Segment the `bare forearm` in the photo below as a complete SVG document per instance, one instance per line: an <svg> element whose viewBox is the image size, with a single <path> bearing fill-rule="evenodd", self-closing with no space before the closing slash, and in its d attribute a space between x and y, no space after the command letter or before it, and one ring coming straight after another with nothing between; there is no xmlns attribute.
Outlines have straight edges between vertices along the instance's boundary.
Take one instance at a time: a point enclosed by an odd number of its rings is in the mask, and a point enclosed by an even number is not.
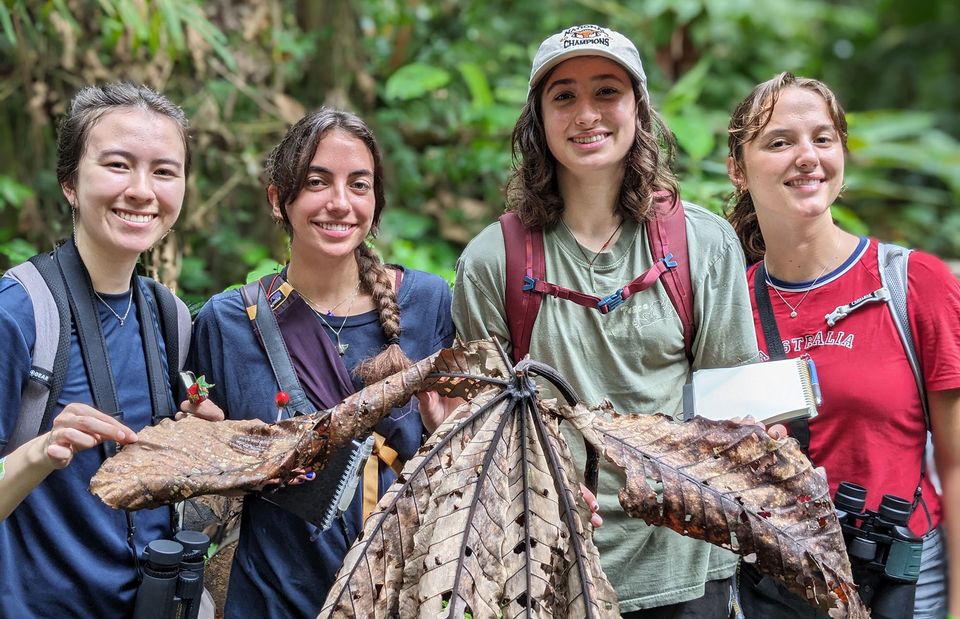
<svg viewBox="0 0 960 619"><path fill-rule="evenodd" d="M944 519L943 525L947 541L948 564L952 568L948 570L949 578L948 586L949 602L949 612L952 616L960 617L960 569L955 569L954 566L960 566L960 467L954 466L949 472L939 471L943 492Z"/></svg>
<svg viewBox="0 0 960 619"><path fill-rule="evenodd" d="M960 616L960 569L955 569L960 563L960 388L946 391L932 391L928 393L934 444L934 451L937 469L943 490L942 503L944 511L944 520L942 524L946 535L948 565L955 567L949 570L948 595L950 616Z"/></svg>
<svg viewBox="0 0 960 619"><path fill-rule="evenodd" d="M5 519L22 502L25 497L55 469L45 454L46 435L40 435L23 445L7 456L4 462L4 474L0 482L0 520Z"/></svg>

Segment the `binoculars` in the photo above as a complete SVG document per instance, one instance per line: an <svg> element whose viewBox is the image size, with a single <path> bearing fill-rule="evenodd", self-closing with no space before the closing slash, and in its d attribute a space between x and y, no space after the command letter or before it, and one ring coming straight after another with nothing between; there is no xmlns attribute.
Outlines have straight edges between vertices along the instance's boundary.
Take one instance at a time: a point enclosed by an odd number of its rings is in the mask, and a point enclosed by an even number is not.
<svg viewBox="0 0 960 619"><path fill-rule="evenodd" d="M851 564L854 580L864 603L871 607L872 616L883 619L910 616L913 608L917 581L919 576L922 548L922 540L911 532L907 525L913 505L904 499L891 495L884 495L876 512L864 509L867 493L863 487L849 482L841 482L834 497L834 501Z"/></svg>
<svg viewBox="0 0 960 619"><path fill-rule="evenodd" d="M196 619L200 608L203 585L203 577L205 556L211 540L203 532L183 530L177 533L173 540L156 540L148 544L143 553L143 579L138 589L133 615L133 619Z"/></svg>

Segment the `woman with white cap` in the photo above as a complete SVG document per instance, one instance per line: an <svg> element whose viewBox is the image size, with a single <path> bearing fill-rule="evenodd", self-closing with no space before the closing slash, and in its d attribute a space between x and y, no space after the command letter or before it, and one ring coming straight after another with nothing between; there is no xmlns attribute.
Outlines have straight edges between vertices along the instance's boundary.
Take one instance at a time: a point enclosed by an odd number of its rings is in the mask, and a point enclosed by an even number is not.
<svg viewBox="0 0 960 619"><path fill-rule="evenodd" d="M600 26L582 25L563 30L543 41L533 63L528 98L513 133L513 153L518 162L507 189L507 210L542 241L547 282L531 277L532 290L522 290L523 278L511 278L504 242L506 222L491 224L470 243L459 261L454 299L454 320L462 339L496 336L518 358L528 349L531 356L558 368L588 405L607 399L622 413L680 412L682 387L692 369L737 365L754 359L757 353L742 256L736 235L727 223L699 206L680 202L677 182L668 166L673 152L669 132L651 106L638 49L623 35ZM736 562L732 553L629 518L619 507L617 493L623 482L611 469L601 469L598 499L605 525L594 533L605 571L616 589L624 617L727 617L731 582ZM650 236L653 225L678 213L686 252L675 233L668 231L673 250L661 262ZM529 330L522 334L510 327L525 297L539 297L540 306ZM664 282L684 268L690 273L686 284ZM577 460L584 462L580 441L569 441ZM656 279L636 277L657 269L670 275ZM594 308L583 299L598 299Z"/></svg>

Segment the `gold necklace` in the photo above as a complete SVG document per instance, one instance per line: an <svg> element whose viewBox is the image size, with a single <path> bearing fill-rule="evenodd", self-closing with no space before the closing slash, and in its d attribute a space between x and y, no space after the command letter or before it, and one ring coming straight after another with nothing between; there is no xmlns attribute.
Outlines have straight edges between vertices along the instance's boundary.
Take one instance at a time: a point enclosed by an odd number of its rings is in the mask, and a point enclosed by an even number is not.
<svg viewBox="0 0 960 619"><path fill-rule="evenodd" d="M839 247L840 241L840 235L838 234L837 242L835 246L833 260L828 260L823 267L820 273L805 290L801 298L796 305L791 305L784 297L778 288L774 285L766 268L764 270L767 285L772 288L780 299L791 311L789 315L791 319L798 317L797 308L803 303L807 296L820 279L825 273L831 262L836 259L836 252Z"/></svg>
<svg viewBox="0 0 960 619"><path fill-rule="evenodd" d="M561 217L560 222L574 240L581 254L584 258L588 265L588 269L592 269L593 265L601 253L606 250L616 234L623 227L623 220L622 218L614 230L592 259L588 258L582 246L576 236Z"/></svg>

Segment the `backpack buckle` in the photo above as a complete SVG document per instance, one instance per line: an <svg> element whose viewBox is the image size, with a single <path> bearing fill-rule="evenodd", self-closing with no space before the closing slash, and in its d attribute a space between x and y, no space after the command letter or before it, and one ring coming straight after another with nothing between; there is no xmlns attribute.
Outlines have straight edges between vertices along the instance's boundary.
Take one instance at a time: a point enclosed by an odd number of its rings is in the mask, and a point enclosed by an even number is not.
<svg viewBox="0 0 960 619"><path fill-rule="evenodd" d="M622 294L622 287L614 293L603 298L597 303L597 308L602 314L606 314L614 310L618 307L623 304L624 300Z"/></svg>
<svg viewBox="0 0 960 619"><path fill-rule="evenodd" d="M537 280L529 276L524 276L524 280L522 288L523 291L534 291L536 286Z"/></svg>
<svg viewBox="0 0 960 619"><path fill-rule="evenodd" d="M665 265L668 268L672 269L677 267L678 265L677 261L674 258L672 252L664 256L661 260Z"/></svg>

